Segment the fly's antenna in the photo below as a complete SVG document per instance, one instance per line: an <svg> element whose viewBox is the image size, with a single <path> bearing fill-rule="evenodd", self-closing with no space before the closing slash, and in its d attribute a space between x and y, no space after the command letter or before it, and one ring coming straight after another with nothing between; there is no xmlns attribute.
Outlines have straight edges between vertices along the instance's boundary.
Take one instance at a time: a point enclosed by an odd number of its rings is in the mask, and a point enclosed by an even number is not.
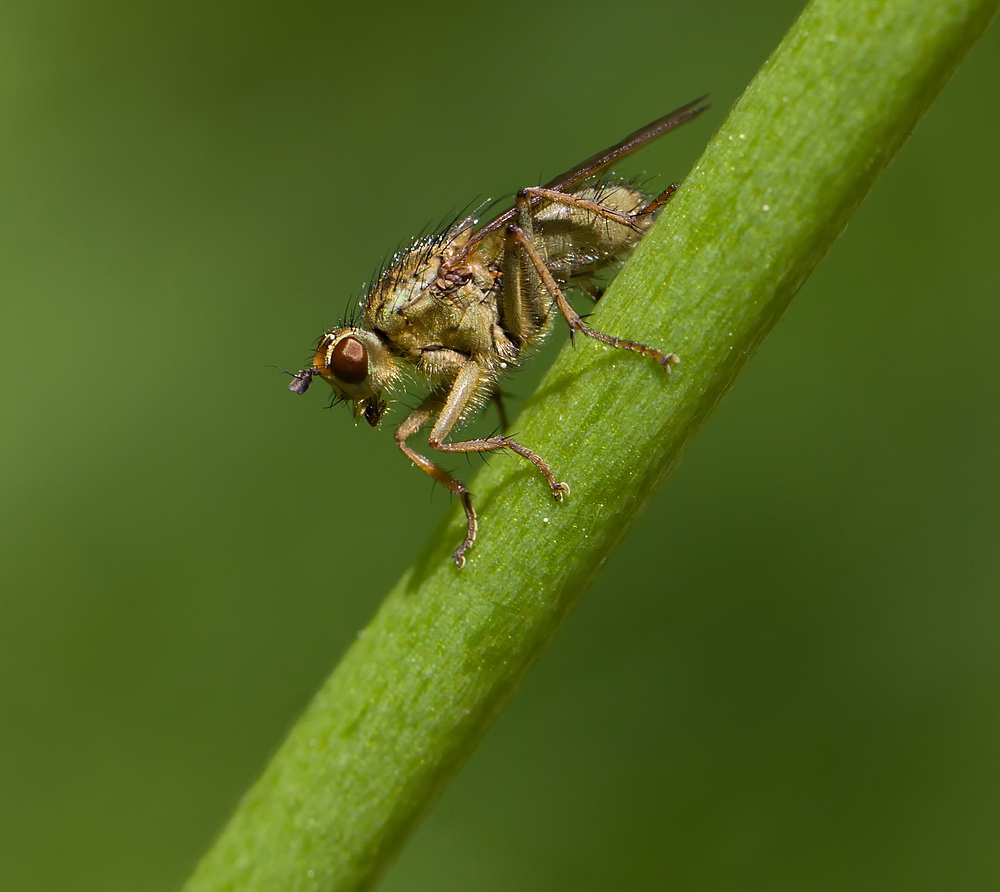
<svg viewBox="0 0 1000 892"><path fill-rule="evenodd" d="M312 368L304 369L294 373L279 367L279 370L292 377L293 379L288 386L289 390L300 395L305 393L310 387L312 379L315 375L319 374L319 370Z"/></svg>

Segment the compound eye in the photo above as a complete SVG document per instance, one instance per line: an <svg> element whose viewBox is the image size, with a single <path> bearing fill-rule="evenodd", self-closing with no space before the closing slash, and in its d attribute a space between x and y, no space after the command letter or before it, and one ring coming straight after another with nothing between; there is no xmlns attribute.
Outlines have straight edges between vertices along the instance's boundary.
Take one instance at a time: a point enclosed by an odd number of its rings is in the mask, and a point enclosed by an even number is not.
<svg viewBox="0 0 1000 892"><path fill-rule="evenodd" d="M348 336L342 339L333 350L328 366L337 379L346 384L360 384L368 375L368 359L366 347L361 341L356 338Z"/></svg>

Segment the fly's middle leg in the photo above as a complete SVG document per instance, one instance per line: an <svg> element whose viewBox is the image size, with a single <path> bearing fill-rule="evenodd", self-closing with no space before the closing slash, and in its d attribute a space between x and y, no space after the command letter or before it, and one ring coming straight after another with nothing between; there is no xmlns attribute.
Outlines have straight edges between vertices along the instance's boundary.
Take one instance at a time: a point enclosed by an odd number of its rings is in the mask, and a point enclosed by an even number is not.
<svg viewBox="0 0 1000 892"><path fill-rule="evenodd" d="M571 491L568 484L559 481L552 472L550 466L536 453L507 436L495 436L455 442L444 442L432 434L428 441L432 448L442 452L467 453L498 451L508 449L534 464L545 480L555 498L560 501Z"/></svg>
<svg viewBox="0 0 1000 892"><path fill-rule="evenodd" d="M508 436L502 435L452 442L445 441L482 384L483 372L478 364L470 360L460 371L432 428L428 443L434 449L442 452L463 453L486 452L508 449L534 464L545 480L555 498L561 500L569 491L569 487L556 479L549 466L540 456Z"/></svg>
<svg viewBox="0 0 1000 892"><path fill-rule="evenodd" d="M519 225L510 225L506 231L509 242L508 250L523 250L544 288L549 294L568 323L572 334L578 332L613 347L630 350L653 358L669 373L672 364L679 362L679 357L673 353L666 353L647 345L605 334L587 325L569 303L558 284L547 267L543 258L531 240Z"/></svg>

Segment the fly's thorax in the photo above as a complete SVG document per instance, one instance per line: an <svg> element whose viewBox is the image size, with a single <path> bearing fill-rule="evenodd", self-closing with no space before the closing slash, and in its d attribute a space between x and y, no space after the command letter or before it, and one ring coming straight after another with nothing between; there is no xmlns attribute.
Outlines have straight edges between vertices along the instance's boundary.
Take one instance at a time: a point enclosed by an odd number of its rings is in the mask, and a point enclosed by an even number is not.
<svg viewBox="0 0 1000 892"><path fill-rule="evenodd" d="M436 281L441 257L437 254L426 256L412 247L408 252L396 258L375 284L367 297L365 305L365 317L368 322L391 316L403 310L415 301Z"/></svg>
<svg viewBox="0 0 1000 892"><path fill-rule="evenodd" d="M475 227L476 219L469 217L460 221L447 230L415 240L410 246L396 254L378 277L368 295L365 306L365 320L369 323L403 311L435 288L443 289L454 283L441 277L464 247Z"/></svg>
<svg viewBox="0 0 1000 892"><path fill-rule="evenodd" d="M490 263L491 257L482 257L477 253L457 263L452 255L456 251L452 243L426 245L417 244L398 255L388 269L381 275L365 301L363 320L366 328L378 331L391 347L394 354L407 362L419 365L421 357L426 351L446 347L475 357L492 349L491 327L497 320L495 289L498 273Z"/></svg>
<svg viewBox="0 0 1000 892"><path fill-rule="evenodd" d="M347 326L327 332L321 340L314 357L313 365L319 375L330 384L337 396L353 403L354 416L359 417L363 414L371 422L374 407L378 405L383 392L391 389L400 376L398 361L378 333L355 326Z"/></svg>

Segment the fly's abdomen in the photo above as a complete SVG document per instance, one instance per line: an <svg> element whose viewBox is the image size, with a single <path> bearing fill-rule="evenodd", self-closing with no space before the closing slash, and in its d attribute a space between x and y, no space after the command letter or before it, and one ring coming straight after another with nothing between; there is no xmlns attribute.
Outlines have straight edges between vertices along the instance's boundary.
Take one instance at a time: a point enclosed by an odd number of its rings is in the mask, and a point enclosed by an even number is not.
<svg viewBox="0 0 1000 892"><path fill-rule="evenodd" d="M562 281L593 275L613 263L625 259L642 238L652 221L650 217L638 217L629 225L580 207L550 202L535 213L535 224L539 242L544 246L547 264L555 276ZM613 181L594 184L572 192L573 197L598 204L612 212L629 215L636 214L648 201L649 197L627 183Z"/></svg>

